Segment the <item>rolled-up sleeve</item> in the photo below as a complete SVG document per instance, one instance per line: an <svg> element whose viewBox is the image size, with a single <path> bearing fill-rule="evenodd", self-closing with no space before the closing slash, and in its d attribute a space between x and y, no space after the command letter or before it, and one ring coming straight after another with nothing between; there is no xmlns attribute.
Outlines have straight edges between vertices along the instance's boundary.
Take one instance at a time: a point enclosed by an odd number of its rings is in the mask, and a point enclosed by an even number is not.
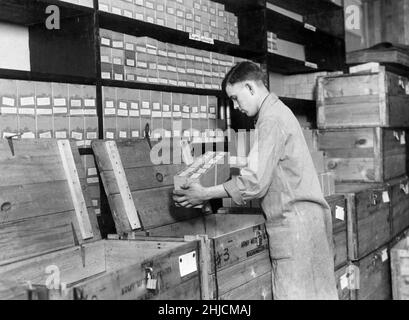
<svg viewBox="0 0 409 320"><path fill-rule="evenodd" d="M226 191L232 199L238 205L245 205L246 201L261 198L265 196L272 181L273 172L276 168L280 159L284 157L285 144L287 139L287 135L279 122L273 119L265 119L256 128L253 143L249 153L247 166L241 170L239 176L234 176L223 185Z"/></svg>

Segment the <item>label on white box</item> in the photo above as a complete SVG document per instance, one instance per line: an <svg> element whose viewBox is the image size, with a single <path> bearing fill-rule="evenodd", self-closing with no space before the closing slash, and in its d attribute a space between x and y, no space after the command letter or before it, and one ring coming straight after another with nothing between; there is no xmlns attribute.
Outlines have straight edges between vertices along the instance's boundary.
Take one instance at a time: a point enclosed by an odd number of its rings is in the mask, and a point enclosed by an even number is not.
<svg viewBox="0 0 409 320"><path fill-rule="evenodd" d="M85 115L84 114L84 110L82 109L71 109L70 111L70 115L77 116Z"/></svg>
<svg viewBox="0 0 409 320"><path fill-rule="evenodd" d="M48 108L50 109L41 109L37 108L36 110L36 114L39 115L52 115L52 109Z"/></svg>
<svg viewBox="0 0 409 320"><path fill-rule="evenodd" d="M131 109L138 110L139 108L139 103L135 102L131 102Z"/></svg>
<svg viewBox="0 0 409 320"><path fill-rule="evenodd" d="M127 132L125 131L120 131L119 133L119 137L122 138L127 138Z"/></svg>
<svg viewBox="0 0 409 320"><path fill-rule="evenodd" d="M86 138L90 140L97 139L98 137L97 132L87 132L86 137Z"/></svg>
<svg viewBox="0 0 409 320"><path fill-rule="evenodd" d="M132 131L131 135L133 139L134 138L139 138L139 131Z"/></svg>
<svg viewBox="0 0 409 320"><path fill-rule="evenodd" d="M96 199L92 199L92 206L95 207L99 206L99 201Z"/></svg>
<svg viewBox="0 0 409 320"><path fill-rule="evenodd" d="M32 132L24 132L21 136L22 139L35 139L35 134Z"/></svg>
<svg viewBox="0 0 409 320"><path fill-rule="evenodd" d="M155 118L161 118L162 116L162 112L160 111L152 111L152 117Z"/></svg>
<svg viewBox="0 0 409 320"><path fill-rule="evenodd" d="M35 104L35 102L34 97L21 97L20 100L20 105L23 106L30 106Z"/></svg>
<svg viewBox="0 0 409 320"><path fill-rule="evenodd" d="M3 114L17 114L17 108L15 107L1 107L0 109L0 113Z"/></svg>
<svg viewBox="0 0 409 320"><path fill-rule="evenodd" d="M125 102L121 101L120 103L119 101L119 108L122 109L128 109L128 104Z"/></svg>
<svg viewBox="0 0 409 320"><path fill-rule="evenodd" d="M71 107L78 107L78 108L82 107L82 101L79 99L71 99L70 103Z"/></svg>
<svg viewBox="0 0 409 320"><path fill-rule="evenodd" d="M128 115L128 110L120 109L118 109L117 114L119 116L127 117Z"/></svg>
<svg viewBox="0 0 409 320"><path fill-rule="evenodd" d="M130 110L129 112L129 116L132 117L139 117L140 115L140 114L139 110Z"/></svg>
<svg viewBox="0 0 409 320"><path fill-rule="evenodd" d="M123 48L124 46L124 45L123 41L113 41L112 44L113 48Z"/></svg>
<svg viewBox="0 0 409 320"><path fill-rule="evenodd" d="M105 56L101 56L101 62L104 63L110 63L110 61L109 57L104 55Z"/></svg>
<svg viewBox="0 0 409 320"><path fill-rule="evenodd" d="M2 105L7 106L9 106L14 107L15 105L15 100L14 98L4 97L2 99Z"/></svg>
<svg viewBox="0 0 409 320"><path fill-rule="evenodd" d="M111 46L111 42L109 38L102 37L101 40L101 44L107 46Z"/></svg>
<svg viewBox="0 0 409 320"><path fill-rule="evenodd" d="M106 132L106 138L109 139L114 139L114 135L115 136L113 132Z"/></svg>
<svg viewBox="0 0 409 320"><path fill-rule="evenodd" d="M73 131L72 133L71 131L71 138L77 140L82 140L83 138L83 134L81 132L77 132Z"/></svg>
<svg viewBox="0 0 409 320"><path fill-rule="evenodd" d="M116 112L114 108L105 108L104 110L104 114L107 115L115 115L116 113Z"/></svg>
<svg viewBox="0 0 409 320"><path fill-rule="evenodd" d="M135 60L131 59L127 59L126 61L126 65L129 66L134 67L135 65Z"/></svg>
<svg viewBox="0 0 409 320"><path fill-rule="evenodd" d="M87 183L90 184L95 184L99 183L99 178L97 177L93 177L91 178L87 178Z"/></svg>
<svg viewBox="0 0 409 320"><path fill-rule="evenodd" d="M97 115L97 113L96 109L84 109L83 112L84 115L93 116Z"/></svg>
<svg viewBox="0 0 409 320"><path fill-rule="evenodd" d="M111 74L108 72L102 72L101 75L102 79L111 79Z"/></svg>
<svg viewBox="0 0 409 320"><path fill-rule="evenodd" d="M110 100L105 102L105 107L108 108L114 108L114 101Z"/></svg>
<svg viewBox="0 0 409 320"><path fill-rule="evenodd" d="M95 168L88 168L87 172L88 176L92 176L97 175L97 169Z"/></svg>
<svg viewBox="0 0 409 320"><path fill-rule="evenodd" d="M336 207L336 219L344 221L345 219L345 212L343 207L337 206Z"/></svg>
<svg viewBox="0 0 409 320"><path fill-rule="evenodd" d="M90 99L86 98L88 99L84 99L84 103L85 107L95 107L96 105L95 99Z"/></svg>
<svg viewBox="0 0 409 320"><path fill-rule="evenodd" d="M19 110L19 114L30 115L35 115L35 109L33 108L20 108Z"/></svg>
<svg viewBox="0 0 409 320"><path fill-rule="evenodd" d="M123 74L115 74L114 77L114 79L119 81L123 81Z"/></svg>
<svg viewBox="0 0 409 320"><path fill-rule="evenodd" d="M45 132L39 133L39 138L42 139L48 139L52 138L52 136L51 131L49 131Z"/></svg>
<svg viewBox="0 0 409 320"><path fill-rule="evenodd" d="M318 65L314 63L308 62L306 60L305 65L305 66L310 68L317 69L318 69Z"/></svg>
<svg viewBox="0 0 409 320"><path fill-rule="evenodd" d="M150 116L151 114L151 110L149 109L141 109L140 114L143 116Z"/></svg>
<svg viewBox="0 0 409 320"><path fill-rule="evenodd" d="M304 29L305 28L311 31L316 32L316 27L307 23L305 23L304 25Z"/></svg>

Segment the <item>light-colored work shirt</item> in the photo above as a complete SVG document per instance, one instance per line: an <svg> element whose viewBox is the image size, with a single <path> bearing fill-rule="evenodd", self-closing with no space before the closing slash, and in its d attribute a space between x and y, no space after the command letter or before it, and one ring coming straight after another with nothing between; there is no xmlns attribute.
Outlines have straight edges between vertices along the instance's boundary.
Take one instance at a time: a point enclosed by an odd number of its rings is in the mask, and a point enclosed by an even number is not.
<svg viewBox="0 0 409 320"><path fill-rule="evenodd" d="M270 253L273 263L273 294L276 299L337 299L334 271L332 229L332 222L330 209L322 193L317 174L299 122L289 108L282 103L275 94L271 93L264 101L256 117L255 138L249 153L247 167L241 169L239 176L233 176L224 186L227 192L236 204L241 205L252 199L261 199L261 206L265 215L267 232L269 237Z"/></svg>

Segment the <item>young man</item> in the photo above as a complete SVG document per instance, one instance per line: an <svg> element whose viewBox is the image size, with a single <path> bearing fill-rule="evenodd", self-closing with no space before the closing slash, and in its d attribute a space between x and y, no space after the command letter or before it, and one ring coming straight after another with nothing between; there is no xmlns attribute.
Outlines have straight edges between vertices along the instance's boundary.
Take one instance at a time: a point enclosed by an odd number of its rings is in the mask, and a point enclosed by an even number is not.
<svg viewBox="0 0 409 320"><path fill-rule="evenodd" d="M193 207L211 199L231 197L235 203L241 205L252 199L261 199L261 205L266 218L266 227L269 238L270 254L272 261L273 293L274 299L295 300L313 299L326 300L338 299L334 270L333 254L332 225L330 209L323 196L315 169L299 123L293 114L278 98L275 94L269 92L264 83L264 75L256 64L249 62L242 62L234 67L226 76L224 83L226 93L233 102L235 107L250 117L255 117L256 140L249 153L247 167L242 169L239 176L234 176L225 184L209 188L205 188L198 184L185 185L182 191L174 191L174 200L177 206Z"/></svg>

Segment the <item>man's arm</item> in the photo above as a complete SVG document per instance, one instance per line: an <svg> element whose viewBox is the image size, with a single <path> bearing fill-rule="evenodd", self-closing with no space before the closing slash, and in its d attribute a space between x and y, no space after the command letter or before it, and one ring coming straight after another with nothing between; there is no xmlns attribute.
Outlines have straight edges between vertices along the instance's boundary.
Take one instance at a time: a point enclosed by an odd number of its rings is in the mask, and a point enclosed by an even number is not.
<svg viewBox="0 0 409 320"><path fill-rule="evenodd" d="M177 206L190 208L201 204L206 201L213 199L228 198L229 196L225 189L223 185L219 185L211 187L206 188L202 186L198 183L193 183L187 186L186 186L180 190L175 190L173 193L173 198Z"/></svg>

